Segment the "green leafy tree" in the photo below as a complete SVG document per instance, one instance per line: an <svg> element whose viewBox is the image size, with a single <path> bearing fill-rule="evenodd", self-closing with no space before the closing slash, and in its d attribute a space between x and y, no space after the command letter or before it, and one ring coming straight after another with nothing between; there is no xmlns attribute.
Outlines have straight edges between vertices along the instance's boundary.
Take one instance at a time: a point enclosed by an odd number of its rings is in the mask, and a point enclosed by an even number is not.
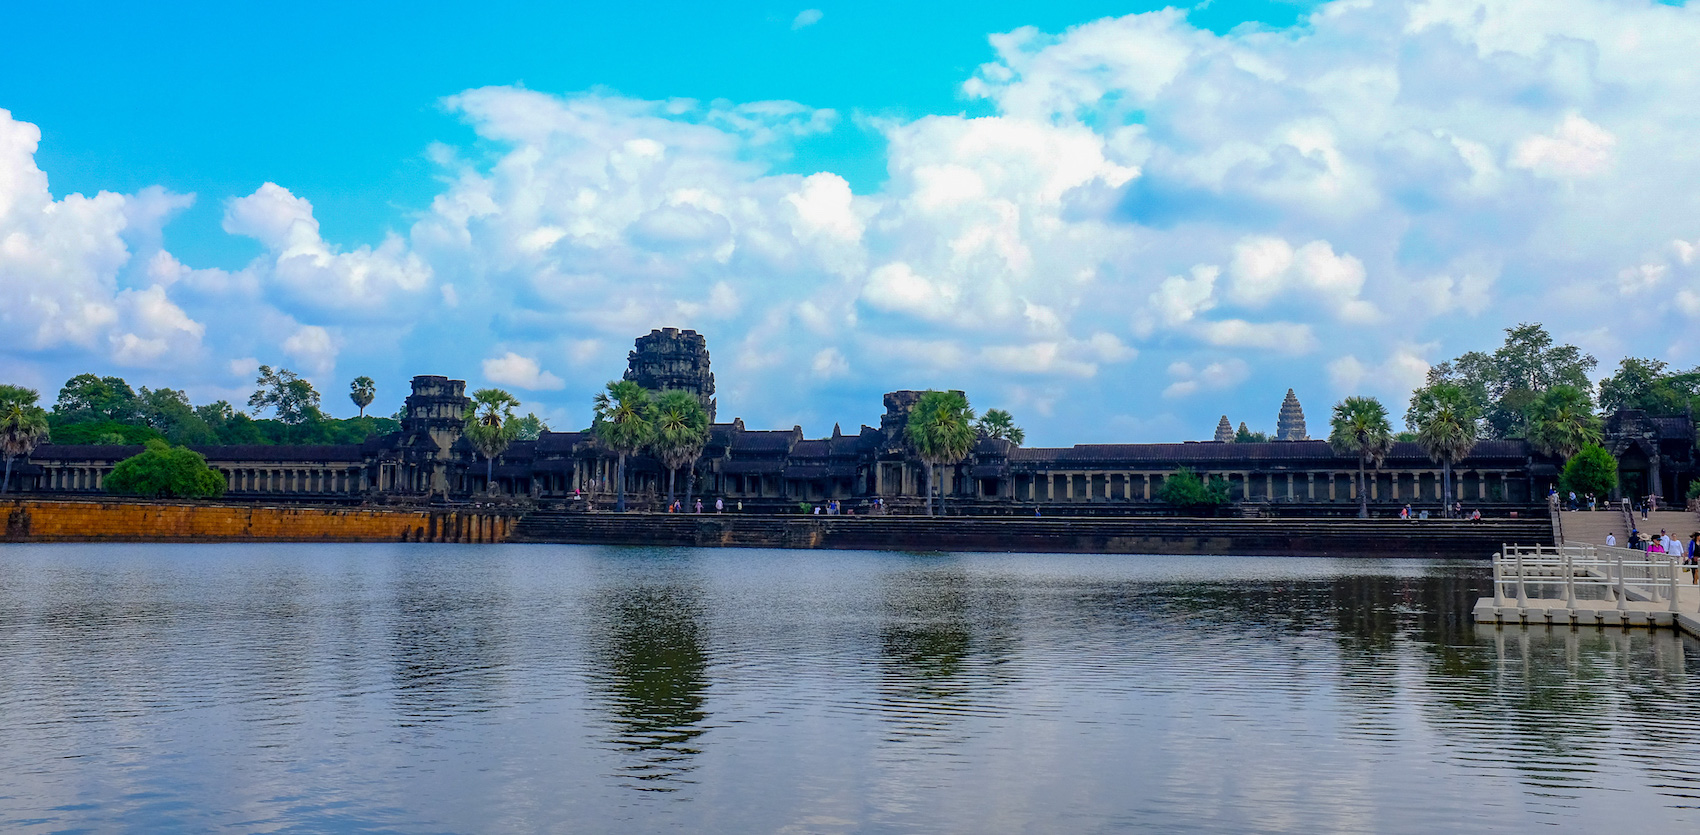
<svg viewBox="0 0 1700 835"><path fill-rule="evenodd" d="M1177 508L1192 509L1215 508L1228 504L1230 500L1230 484L1219 476L1211 476L1207 482L1189 468L1182 467L1165 479L1155 496L1160 500Z"/></svg>
<svg viewBox="0 0 1700 835"><path fill-rule="evenodd" d="M81 374L69 379L60 391L53 411L56 416L66 422L83 422L97 420L132 422L138 419L135 391L121 377L98 377L92 374Z"/></svg>
<svg viewBox="0 0 1700 835"><path fill-rule="evenodd" d="M1443 511L1449 516L1453 505L1453 467L1464 459L1474 447L1479 435L1479 414L1468 393L1459 385L1448 383L1433 383L1414 391L1407 415L1408 426L1415 431L1415 440L1432 460L1443 465Z"/></svg>
<svg viewBox="0 0 1700 835"><path fill-rule="evenodd" d="M625 485L624 476L627 457L646 447L654 436L653 403L649 392L632 380L619 380L608 383L605 391L598 393L593 404L592 435L606 448L615 453L617 460L616 470L617 512L625 512Z"/></svg>
<svg viewBox="0 0 1700 835"><path fill-rule="evenodd" d="M694 466L708 440L709 434L709 419L698 398L689 392L680 390L668 390L660 393L654 402L654 431L649 448L668 471L667 500L670 507L675 494L675 478L677 470L690 465L694 474Z"/></svg>
<svg viewBox="0 0 1700 835"><path fill-rule="evenodd" d="M953 466L967 457L977 439L974 414L963 392L929 390L922 395L909 414L906 429L909 442L923 463L928 487L928 514L934 515L932 497L936 489L942 511L943 491L934 476L935 467Z"/></svg>
<svg viewBox="0 0 1700 835"><path fill-rule="evenodd" d="M5 455L4 474L0 479L0 494L9 490L11 472L15 459L20 456L27 456L50 434L46 412L33 404L35 391L24 389L19 391L0 392L0 432L0 454ZM27 397L21 392L28 392Z"/></svg>
<svg viewBox="0 0 1700 835"><path fill-rule="evenodd" d="M1622 360L1614 374L1602 380L1599 385L1599 404L1601 411L1608 415L1622 409L1638 409L1653 415L1679 415L1691 409L1700 412L1700 369L1683 372L1670 372L1668 364L1662 360L1627 357Z"/></svg>
<svg viewBox="0 0 1700 835"><path fill-rule="evenodd" d="M208 444L217 442L216 432L198 416L184 391L165 388L151 390L143 386L135 400L141 423L156 430L169 441L176 444Z"/></svg>
<svg viewBox="0 0 1700 835"><path fill-rule="evenodd" d="M202 455L183 447L173 447L161 439L148 442L143 452L118 463L102 483L110 493L157 498L215 498L223 495L226 488L225 480L218 472L211 469Z"/></svg>
<svg viewBox="0 0 1700 835"><path fill-rule="evenodd" d="M1573 491L1580 495L1591 493L1601 497L1609 495L1618 485L1618 470L1616 461L1607 450L1597 444L1589 443L1582 446L1566 463L1561 476L1562 490Z"/></svg>
<svg viewBox="0 0 1700 835"><path fill-rule="evenodd" d="M534 413L529 413L523 417L518 418L514 421L516 440L537 440L542 433L551 431L546 422Z"/></svg>
<svg viewBox="0 0 1700 835"><path fill-rule="evenodd" d="M1600 421L1593 412L1586 394L1575 386L1559 385L1539 395L1529 406L1528 437L1532 445L1543 453L1567 459L1587 444L1598 444L1601 438Z"/></svg>
<svg viewBox="0 0 1700 835"><path fill-rule="evenodd" d="M1378 467L1392 447L1393 439L1385 407L1373 397L1349 397L1334 406L1331 421L1331 432L1328 441L1335 454L1356 456L1358 463L1357 489L1360 502L1359 518L1368 518L1367 500L1368 494L1365 483L1366 468L1372 465Z"/></svg>
<svg viewBox="0 0 1700 835"><path fill-rule="evenodd" d="M247 402L250 412L256 416L268 408L273 409L279 421L286 425L294 426L324 418L319 410L320 395L309 382L288 369L273 370L270 366L263 365L258 368L256 390Z"/></svg>
<svg viewBox="0 0 1700 835"><path fill-rule="evenodd" d="M58 445L94 444L115 445L142 445L151 440L164 440L164 436L150 427L135 424L106 420L72 423L55 423L50 414L49 418L51 443Z"/></svg>
<svg viewBox="0 0 1700 835"><path fill-rule="evenodd" d="M359 410L359 417L364 417L364 409L372 403L375 398L375 382L370 377L362 375L357 377L351 382L349 397Z"/></svg>
<svg viewBox="0 0 1700 835"><path fill-rule="evenodd" d="M977 429L988 438L1009 441L1018 446L1024 442L1025 436L1024 431L1016 425L1010 412L996 408L987 410L977 423Z"/></svg>
<svg viewBox="0 0 1700 835"><path fill-rule="evenodd" d="M1452 383L1463 389L1474 407L1483 417L1489 436L1500 438L1526 437L1529 410L1540 394L1561 384L1575 387L1586 395L1591 392L1590 374L1597 365L1596 359L1572 345L1556 345L1542 325L1525 323L1506 330L1505 343L1492 353L1469 352L1452 361L1439 364L1429 370L1427 383Z"/></svg>
<svg viewBox="0 0 1700 835"><path fill-rule="evenodd" d="M475 449L487 459L486 491L493 491L493 458L503 453L517 436L519 422L512 411L520 405L520 400L504 390L493 388L476 390L472 396L472 410L466 416L464 435Z"/></svg>
<svg viewBox="0 0 1700 835"><path fill-rule="evenodd" d="M1246 423L1242 421L1236 431L1234 441L1237 443L1262 443L1270 441L1267 433L1253 431L1249 429Z"/></svg>

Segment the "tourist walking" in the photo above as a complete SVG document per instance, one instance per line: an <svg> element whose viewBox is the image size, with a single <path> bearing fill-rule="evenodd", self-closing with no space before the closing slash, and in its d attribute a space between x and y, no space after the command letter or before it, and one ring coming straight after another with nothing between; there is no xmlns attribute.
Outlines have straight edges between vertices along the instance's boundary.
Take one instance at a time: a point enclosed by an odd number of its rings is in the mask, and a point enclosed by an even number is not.
<svg viewBox="0 0 1700 835"><path fill-rule="evenodd" d="M723 498L717 497L715 503L715 507L716 513L722 513L724 510L724 505Z"/></svg>
<svg viewBox="0 0 1700 835"><path fill-rule="evenodd" d="M1684 563L1689 567L1689 571L1693 579L1692 584L1700 585L1700 532L1693 532L1687 546Z"/></svg>
<svg viewBox="0 0 1700 835"><path fill-rule="evenodd" d="M703 512L703 504L702 499L698 498L695 504L695 513L700 514Z"/></svg>
<svg viewBox="0 0 1700 835"><path fill-rule="evenodd" d="M1614 532L1608 532L1606 539L1606 543L1607 547L1616 547L1617 541Z"/></svg>

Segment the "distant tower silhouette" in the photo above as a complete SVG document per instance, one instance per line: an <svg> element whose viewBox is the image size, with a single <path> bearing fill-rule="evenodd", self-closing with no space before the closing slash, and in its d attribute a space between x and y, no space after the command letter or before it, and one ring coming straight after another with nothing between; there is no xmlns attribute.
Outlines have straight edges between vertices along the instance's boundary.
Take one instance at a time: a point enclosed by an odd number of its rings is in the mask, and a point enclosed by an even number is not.
<svg viewBox="0 0 1700 835"><path fill-rule="evenodd" d="M1234 431L1226 415L1223 415L1215 431L1215 435L1213 439L1216 442L1232 442L1235 438Z"/></svg>
<svg viewBox="0 0 1700 835"><path fill-rule="evenodd" d="M1287 393L1279 412L1276 433L1276 440L1308 440L1305 420L1302 408L1295 394L1294 390L1290 388Z"/></svg>

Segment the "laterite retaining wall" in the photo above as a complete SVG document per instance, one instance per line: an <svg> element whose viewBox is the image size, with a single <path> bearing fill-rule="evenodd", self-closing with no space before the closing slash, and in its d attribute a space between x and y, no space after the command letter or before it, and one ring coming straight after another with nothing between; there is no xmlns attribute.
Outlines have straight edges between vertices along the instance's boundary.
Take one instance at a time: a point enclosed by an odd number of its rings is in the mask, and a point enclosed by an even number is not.
<svg viewBox="0 0 1700 835"><path fill-rule="evenodd" d="M517 515L494 511L381 508L303 507L243 504L125 500L72 501L23 498L0 501L0 517L4 522L3 542L37 542L161 541L172 542L278 541L390 542L400 541L445 542L505 542Z"/></svg>

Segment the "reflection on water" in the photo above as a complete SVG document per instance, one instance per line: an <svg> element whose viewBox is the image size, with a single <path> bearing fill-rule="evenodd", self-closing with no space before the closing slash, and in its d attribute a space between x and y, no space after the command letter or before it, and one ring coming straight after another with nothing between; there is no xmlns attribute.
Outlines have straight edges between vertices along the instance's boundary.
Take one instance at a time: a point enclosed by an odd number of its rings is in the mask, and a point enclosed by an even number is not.
<svg viewBox="0 0 1700 835"><path fill-rule="evenodd" d="M321 832L750 831L814 832L1195 830L1244 832L1522 830L1543 823L1578 829L1677 831L1700 829L1700 732L1693 717L1700 645L1668 632L1477 627L1469 611L1488 586L1484 565L1442 562L1038 555L957 555L410 545L404 546L7 546L0 554L0 823L4 832L297 830Z"/></svg>
<svg viewBox="0 0 1700 835"><path fill-rule="evenodd" d="M606 631L599 667L591 678L603 692L618 730L612 742L632 755L631 762L620 767L621 775L633 779L635 788L673 792L691 771L691 758L701 752L692 744L704 731L708 659L701 644L701 604L699 592L693 586L643 583L606 589L598 597L599 621Z"/></svg>

